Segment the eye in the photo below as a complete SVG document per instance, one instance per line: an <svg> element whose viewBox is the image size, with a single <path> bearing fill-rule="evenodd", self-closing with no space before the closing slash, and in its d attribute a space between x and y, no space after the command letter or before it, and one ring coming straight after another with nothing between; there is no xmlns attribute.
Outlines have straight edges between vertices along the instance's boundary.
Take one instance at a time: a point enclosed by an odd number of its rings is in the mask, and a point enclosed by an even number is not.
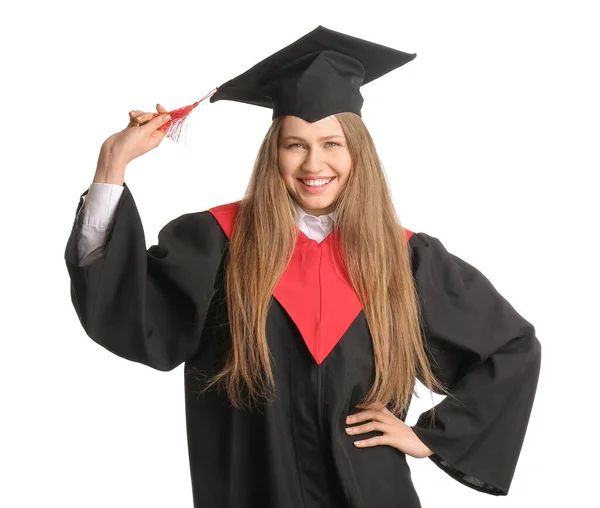
<svg viewBox="0 0 600 508"><path fill-rule="evenodd" d="M288 145L287 148L290 149L296 147L304 147L304 145L300 143L295 143ZM326 146L341 146L340 144L332 141L330 141L326 143Z"/></svg>

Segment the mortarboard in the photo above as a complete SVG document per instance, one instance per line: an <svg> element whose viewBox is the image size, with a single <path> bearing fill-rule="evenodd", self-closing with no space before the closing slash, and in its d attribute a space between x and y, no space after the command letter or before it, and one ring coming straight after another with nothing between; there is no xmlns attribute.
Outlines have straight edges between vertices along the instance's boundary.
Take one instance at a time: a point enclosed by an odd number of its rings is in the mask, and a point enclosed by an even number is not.
<svg viewBox="0 0 600 508"><path fill-rule="evenodd" d="M339 112L353 112L360 115L363 102L360 87L401 66L415 58L416 54L407 53L319 26L308 34L263 60L247 71L221 85L211 97L210 102L226 99L273 108L273 118L285 115L299 116L310 123Z"/></svg>
<svg viewBox="0 0 600 508"><path fill-rule="evenodd" d="M363 103L360 87L403 65L416 57L416 53L407 53L319 26L294 42L261 61L245 72L222 84L193 105L170 112L171 120L160 128L170 128L168 136L173 138L173 126L179 127L187 115L203 100L210 96L210 102L221 100L231 100L273 109L273 118L285 115L297 116L311 123L338 112L353 112L360 116Z"/></svg>

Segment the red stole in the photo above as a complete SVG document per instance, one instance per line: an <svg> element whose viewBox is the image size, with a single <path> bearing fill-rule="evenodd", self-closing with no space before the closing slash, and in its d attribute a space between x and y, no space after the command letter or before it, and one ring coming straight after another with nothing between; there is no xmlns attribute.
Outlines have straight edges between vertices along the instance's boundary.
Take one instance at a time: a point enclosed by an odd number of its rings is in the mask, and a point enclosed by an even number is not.
<svg viewBox="0 0 600 508"><path fill-rule="evenodd" d="M320 243L309 238L299 228L295 249L291 260L276 286L273 295L286 311L297 327L307 347L317 364L321 364L343 336L362 309L358 296L349 281L339 246L338 235L335 229ZM230 239L240 201L208 209L219 223L226 235ZM405 229L407 242L413 232Z"/></svg>

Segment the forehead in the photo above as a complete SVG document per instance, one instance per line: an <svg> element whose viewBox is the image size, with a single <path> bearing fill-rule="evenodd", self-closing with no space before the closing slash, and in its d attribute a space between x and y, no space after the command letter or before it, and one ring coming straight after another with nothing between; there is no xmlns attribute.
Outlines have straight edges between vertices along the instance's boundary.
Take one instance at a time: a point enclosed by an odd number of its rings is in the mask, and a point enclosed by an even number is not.
<svg viewBox="0 0 600 508"><path fill-rule="evenodd" d="M287 115L283 119L281 133L282 137L289 136L297 136L305 138L328 136L334 134L343 135L343 131L341 125L335 116L332 115L311 123L299 117Z"/></svg>

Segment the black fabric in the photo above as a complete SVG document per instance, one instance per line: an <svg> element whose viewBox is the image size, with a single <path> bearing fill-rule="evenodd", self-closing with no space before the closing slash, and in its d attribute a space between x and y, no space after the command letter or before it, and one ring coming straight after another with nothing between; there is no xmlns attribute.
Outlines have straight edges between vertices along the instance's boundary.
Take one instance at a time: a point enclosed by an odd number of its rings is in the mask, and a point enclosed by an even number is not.
<svg viewBox="0 0 600 508"><path fill-rule="evenodd" d="M374 378L373 350L367 323L362 310L322 365L316 364L292 320L275 298L270 306L266 328L277 390L275 402L254 412L232 409L224 392L200 393L206 375L214 373L223 365L230 339L223 281L228 239L210 212L187 213L167 224L159 233L158 244L146 249L142 225L130 188L125 185L103 255L88 266L76 267L76 222L67 243L65 258L71 281L72 303L88 336L120 357L166 371L184 363L187 432L194 505L230 508L416 508L421 507L404 453L387 445L360 449L352 443L360 438L345 434L345 420L368 390ZM447 251L439 240L424 233L416 233L409 239L415 280L423 312L423 323L437 376L450 387L454 398L446 397L438 406L435 423L425 411L413 429L435 453L430 459L463 485L493 495L507 495L532 409L542 353L532 325L519 315L478 270ZM360 435L365 438L380 435L379 431Z"/></svg>
<svg viewBox="0 0 600 508"><path fill-rule="evenodd" d="M421 302L425 334L436 368L436 374L452 392L437 407L434 421L430 411L421 414L413 430L425 444L436 453L429 457L433 462L457 480L477 490L500 496L508 492L521 448L537 386L541 362L541 345L535 335L535 328L522 317L479 270L446 250L440 240L419 232L411 238L414 274Z"/></svg>
<svg viewBox="0 0 600 508"><path fill-rule="evenodd" d="M146 250L143 226L129 189L126 185L117 208L114 225L106 238L106 247L102 257L89 266L77 267L77 245L76 222L66 248L65 258L71 279L71 298L83 327L91 338L118 356L167 372L178 366L197 351L223 249L227 244L215 218L208 211L184 215L168 223L158 234L159 244ZM84 205L82 198L77 211ZM87 189L81 196L87 195Z"/></svg>
<svg viewBox="0 0 600 508"><path fill-rule="evenodd" d="M333 114L343 112L353 112L360 115L363 102L360 87L416 58L416 54L407 53L319 26L311 32L263 60L245 72L219 86L217 92L211 96L210 102L226 99L274 109L272 118L287 115L297 116L309 122L313 122Z"/></svg>

